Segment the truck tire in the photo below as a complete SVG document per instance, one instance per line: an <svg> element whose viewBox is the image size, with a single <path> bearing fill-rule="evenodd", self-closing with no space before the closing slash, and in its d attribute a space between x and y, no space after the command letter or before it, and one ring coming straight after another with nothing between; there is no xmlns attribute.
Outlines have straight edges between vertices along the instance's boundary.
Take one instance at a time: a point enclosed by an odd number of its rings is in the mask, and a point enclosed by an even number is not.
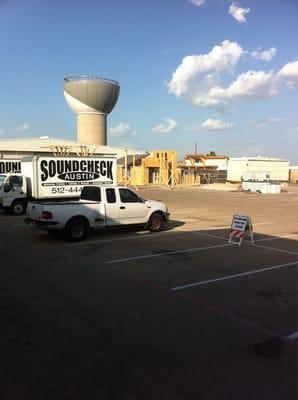
<svg viewBox="0 0 298 400"><path fill-rule="evenodd" d="M68 222L66 226L65 231L67 238L71 241L80 241L85 239L87 235L88 230L88 226L87 222L83 218L77 217L72 219Z"/></svg>
<svg viewBox="0 0 298 400"><path fill-rule="evenodd" d="M26 205L24 201L22 200L15 200L12 204L10 208L11 213L15 215L21 215L25 213L26 209Z"/></svg>
<svg viewBox="0 0 298 400"><path fill-rule="evenodd" d="M148 223L148 229L152 232L159 232L163 227L165 222L163 217L159 213L155 213L151 215L151 216Z"/></svg>

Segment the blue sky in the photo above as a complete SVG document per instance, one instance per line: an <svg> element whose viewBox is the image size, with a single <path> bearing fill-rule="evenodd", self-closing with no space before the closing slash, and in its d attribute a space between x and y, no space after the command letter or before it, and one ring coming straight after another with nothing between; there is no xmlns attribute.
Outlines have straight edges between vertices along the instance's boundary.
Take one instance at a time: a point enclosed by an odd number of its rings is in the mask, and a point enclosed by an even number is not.
<svg viewBox="0 0 298 400"><path fill-rule="evenodd" d="M74 140L76 136L76 118L63 97L63 78L69 75L91 74L118 80L121 88L118 102L108 118L108 144L146 150L163 149L177 149L180 158L194 151L196 142L199 153L206 153L211 150L228 156L259 155L285 158L298 165L298 0L242 0L238 2L219 0L83 0L0 0L0 43L2 56L0 60L0 137L4 138L49 136Z"/></svg>

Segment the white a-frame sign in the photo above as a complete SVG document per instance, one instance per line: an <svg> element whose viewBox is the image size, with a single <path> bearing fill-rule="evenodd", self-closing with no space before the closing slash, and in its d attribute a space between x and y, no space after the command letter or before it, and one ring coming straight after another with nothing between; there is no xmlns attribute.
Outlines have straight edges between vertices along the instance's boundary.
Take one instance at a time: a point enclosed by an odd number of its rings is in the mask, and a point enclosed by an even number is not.
<svg viewBox="0 0 298 400"><path fill-rule="evenodd" d="M240 246L247 232L250 234L250 239L252 243L254 243L253 236L253 230L251 218L250 216L240 215L234 215L232 221L230 233L229 238L229 243L236 243Z"/></svg>

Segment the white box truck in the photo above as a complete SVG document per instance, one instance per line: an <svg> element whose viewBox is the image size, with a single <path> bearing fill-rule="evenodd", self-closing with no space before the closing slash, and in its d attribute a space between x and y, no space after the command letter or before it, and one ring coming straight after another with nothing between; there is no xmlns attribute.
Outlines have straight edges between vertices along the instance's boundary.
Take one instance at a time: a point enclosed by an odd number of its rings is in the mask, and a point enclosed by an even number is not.
<svg viewBox="0 0 298 400"><path fill-rule="evenodd" d="M21 171L21 160L17 159L0 159L0 174L15 173L20 173Z"/></svg>
<svg viewBox="0 0 298 400"><path fill-rule="evenodd" d="M79 198L82 186L89 185L116 184L116 157L112 156L102 156L95 158L63 157L50 157L36 156L32 158L23 158L21 165L21 173L0 173L0 206L5 209L9 210L16 215L20 215L24 213L29 200L51 200L56 201L68 199Z"/></svg>

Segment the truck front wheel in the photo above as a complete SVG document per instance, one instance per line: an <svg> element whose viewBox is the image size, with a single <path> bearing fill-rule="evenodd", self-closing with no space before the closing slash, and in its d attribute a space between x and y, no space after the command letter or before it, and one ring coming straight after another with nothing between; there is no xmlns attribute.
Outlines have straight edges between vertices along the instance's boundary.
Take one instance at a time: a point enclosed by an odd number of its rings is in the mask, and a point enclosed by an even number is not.
<svg viewBox="0 0 298 400"><path fill-rule="evenodd" d="M158 232L163 228L164 224L164 219L161 214L155 213L151 215L151 216L148 223L148 229L152 232Z"/></svg>
<svg viewBox="0 0 298 400"><path fill-rule="evenodd" d="M12 214L16 215L20 215L24 214L26 209L26 205L24 201L20 200L15 200L12 204L10 210Z"/></svg>
<svg viewBox="0 0 298 400"><path fill-rule="evenodd" d="M82 218L72 218L67 224L65 230L67 238L72 241L80 241L85 239L87 235L88 229L88 225L86 221Z"/></svg>

